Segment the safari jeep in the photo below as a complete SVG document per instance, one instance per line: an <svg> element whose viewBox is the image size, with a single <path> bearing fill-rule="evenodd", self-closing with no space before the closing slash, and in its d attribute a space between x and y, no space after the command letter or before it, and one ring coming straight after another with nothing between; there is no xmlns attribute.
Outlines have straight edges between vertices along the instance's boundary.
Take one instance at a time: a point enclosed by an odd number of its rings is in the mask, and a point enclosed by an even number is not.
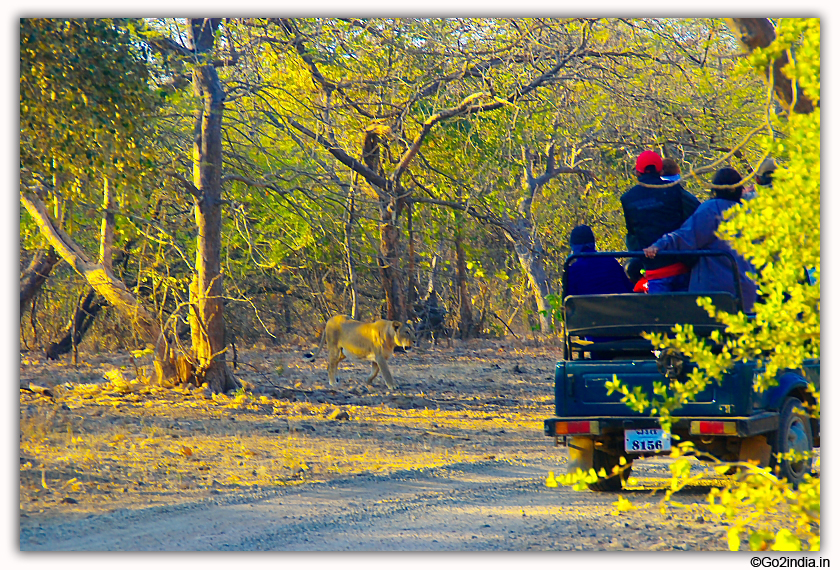
<svg viewBox="0 0 840 570"><path fill-rule="evenodd" d="M673 438L661 428L658 418L635 412L623 403L618 392L608 395L605 384L615 376L631 389L637 385L652 395L654 382L668 383L667 378L684 378L695 366L671 350L656 357L652 344L640 336L644 332L669 333L676 323L691 324L701 337L724 328L695 303L698 296L711 296L716 307L731 312L742 308L740 290L736 296L728 293L698 294L693 293L585 295L563 297L566 359L556 364L554 383L555 417L544 420L544 433L569 448L569 472L605 469L608 476L589 486L594 491L618 491L629 475L634 459L670 452ZM720 383L712 381L696 400L673 412L672 432L682 441L692 441L698 451L723 461L758 461L761 466L777 466L779 475L796 484L811 470L811 461L776 460L775 454L791 450L810 451L819 444L819 420L810 418L804 405L812 399L806 388L811 380L819 387L819 360L805 362L802 369L786 371L778 376L778 386L759 394L753 390L753 377L759 371L754 363L737 363ZM592 252L570 256L565 266L579 256L610 256L618 259L643 256L642 252ZM726 255L732 260L733 276L738 284L734 258L721 251L699 251L696 255ZM611 473L624 457L627 467L617 474Z"/></svg>

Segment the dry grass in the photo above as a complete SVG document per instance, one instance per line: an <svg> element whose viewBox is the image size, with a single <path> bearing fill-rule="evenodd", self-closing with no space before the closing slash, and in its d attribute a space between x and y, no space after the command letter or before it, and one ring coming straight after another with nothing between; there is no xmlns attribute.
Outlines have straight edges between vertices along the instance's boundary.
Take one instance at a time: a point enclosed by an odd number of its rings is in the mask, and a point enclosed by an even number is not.
<svg viewBox="0 0 840 570"><path fill-rule="evenodd" d="M550 412L551 386L547 378L553 371L554 357L551 350L513 350L481 345L397 356L392 369L405 387L395 395L357 390L367 365L344 365L341 372L349 381L337 392L324 387L324 363L299 365L295 348L246 353L249 365L237 371L249 388L228 396L213 396L203 389L165 389L148 383L141 367L135 368L127 355L87 356L79 367L21 359L21 387L34 383L51 389L51 396L20 390L20 511L23 516L52 516L200 500L213 495L274 488L364 473L384 473L499 457L512 458L527 451L521 442L530 440L541 447L549 444L541 435L541 421ZM516 367L529 369L529 375L511 371Z"/></svg>

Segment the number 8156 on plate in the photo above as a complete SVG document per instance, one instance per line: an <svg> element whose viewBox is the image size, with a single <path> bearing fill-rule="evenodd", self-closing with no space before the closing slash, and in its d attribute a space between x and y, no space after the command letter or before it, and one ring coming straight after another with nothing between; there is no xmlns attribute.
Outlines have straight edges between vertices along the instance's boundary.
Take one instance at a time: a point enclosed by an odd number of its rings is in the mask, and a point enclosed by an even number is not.
<svg viewBox="0 0 840 570"><path fill-rule="evenodd" d="M659 428L651 429L629 429L625 430L625 451L631 453L655 452L660 451L669 451L671 448L671 441L670 434Z"/></svg>

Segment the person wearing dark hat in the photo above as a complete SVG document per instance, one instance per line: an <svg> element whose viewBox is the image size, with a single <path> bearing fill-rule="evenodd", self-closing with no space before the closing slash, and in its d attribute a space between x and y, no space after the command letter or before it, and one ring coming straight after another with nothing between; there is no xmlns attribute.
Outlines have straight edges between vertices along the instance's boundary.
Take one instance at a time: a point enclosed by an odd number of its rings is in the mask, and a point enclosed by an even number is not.
<svg viewBox="0 0 840 570"><path fill-rule="evenodd" d="M678 229L664 235L643 251L648 259L654 259L659 251L721 250L733 253L737 263L743 296L744 312L752 312L756 297L757 290L755 284L747 277L747 273L754 271L751 265L724 240L718 237L716 233L725 211L741 201L743 189L740 175L734 168L726 167L717 171L712 181L714 187L714 197L704 202L688 220ZM736 290L729 258L722 256L708 256L700 258L691 270L688 291L700 293L717 292L728 292L735 294Z"/></svg>
<svg viewBox="0 0 840 570"><path fill-rule="evenodd" d="M627 232L626 243L629 250L640 251L649 246L663 235L679 228L694 212L700 205L699 200L679 185L662 179L663 159L653 150L646 150L638 156L635 169L638 183L623 194L621 200ZM645 275L648 280L648 292L653 293L686 290L690 271L688 260L660 259L644 259Z"/></svg>
<svg viewBox="0 0 840 570"><path fill-rule="evenodd" d="M574 259L567 269L565 295L604 294L627 293L632 291L632 286L628 277L620 263L615 258L605 257L582 257ZM579 225L572 230L569 241L573 254L596 251L594 234L588 225Z"/></svg>

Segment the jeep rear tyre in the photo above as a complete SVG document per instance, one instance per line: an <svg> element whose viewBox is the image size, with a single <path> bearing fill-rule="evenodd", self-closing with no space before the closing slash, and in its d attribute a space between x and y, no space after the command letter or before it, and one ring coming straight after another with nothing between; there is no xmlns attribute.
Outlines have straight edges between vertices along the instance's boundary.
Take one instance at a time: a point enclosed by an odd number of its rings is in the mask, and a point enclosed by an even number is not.
<svg viewBox="0 0 840 570"><path fill-rule="evenodd" d="M793 397L788 397L781 407L779 428L777 432L768 437L774 450L769 463L779 477L786 479L796 487L803 480L805 475L811 473L812 458L791 460L784 458L780 460L775 456L779 453L783 454L793 451L800 453L811 452L813 448L813 438L809 415L800 399Z"/></svg>
<svg viewBox="0 0 840 570"><path fill-rule="evenodd" d="M619 455L613 455L596 449L593 453L593 466L597 474L602 467L609 477L600 479L595 483L589 484L590 490L601 492L616 492L621 490L624 482L626 482L631 472L632 466L631 459L626 462L619 473L613 475L613 469L619 466Z"/></svg>
<svg viewBox="0 0 840 570"><path fill-rule="evenodd" d="M569 444L569 451L570 461L568 465L568 473L575 473L579 467L584 473L592 469L598 472L603 468L608 476L588 485L590 490L601 492L614 492L622 490L622 482L627 480L630 474L632 460L628 459L621 472L617 474L612 474L615 467L619 465L620 453L612 454L597 448L593 439L585 437L571 437Z"/></svg>

